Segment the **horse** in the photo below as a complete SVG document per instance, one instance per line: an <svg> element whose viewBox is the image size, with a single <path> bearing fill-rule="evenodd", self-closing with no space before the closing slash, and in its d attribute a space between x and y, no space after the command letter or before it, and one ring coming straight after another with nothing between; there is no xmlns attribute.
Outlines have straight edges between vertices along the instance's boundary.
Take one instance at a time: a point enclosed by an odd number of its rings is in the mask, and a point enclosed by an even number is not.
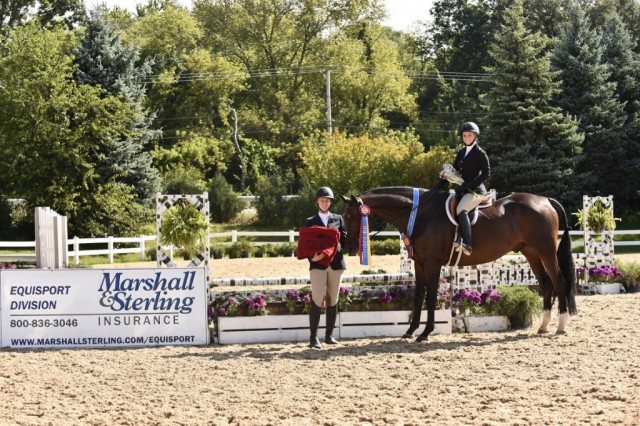
<svg viewBox="0 0 640 426"><path fill-rule="evenodd" d="M491 262L510 252L521 252L528 262L542 290L544 311L542 323L538 330L539 334L547 333L554 301L558 298L559 314L559 323L556 334L564 334L568 316L577 313L575 298L577 285L567 215L562 205L556 199L527 193L513 193L479 210L477 220L473 227L473 239L474 249L470 255L463 255L459 261L458 266L467 266ZM362 219L360 206L367 205L367 214L394 226L405 235L410 236L415 272L415 296L411 323L403 338L412 338L420 323L421 309L426 297L428 316L425 330L416 338L418 342L427 340L435 325L434 314L437 297L441 267L451 262L456 226L451 223L444 206L451 195L447 192L422 189L417 190L418 203L414 204L414 189L409 187L383 187L370 190L356 196L340 196L347 206L344 216L347 229L347 237L344 250L353 255L357 252ZM559 246L557 242L560 223L564 224L564 231ZM415 216L411 218L411 211L416 208Z"/></svg>

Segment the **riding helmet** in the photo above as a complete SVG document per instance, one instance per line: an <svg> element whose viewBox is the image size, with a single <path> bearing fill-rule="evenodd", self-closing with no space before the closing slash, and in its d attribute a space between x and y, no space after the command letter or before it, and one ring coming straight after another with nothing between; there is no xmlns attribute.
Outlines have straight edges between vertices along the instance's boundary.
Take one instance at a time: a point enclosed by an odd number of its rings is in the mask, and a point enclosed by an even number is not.
<svg viewBox="0 0 640 426"><path fill-rule="evenodd" d="M462 135L462 132L467 131L474 132L478 137L480 134L480 130L477 124L473 122L465 122L461 127L459 134Z"/></svg>
<svg viewBox="0 0 640 426"><path fill-rule="evenodd" d="M329 198L333 200L334 199L334 195L332 190L331 189L331 188L324 186L326 187L320 187L317 192L316 195L316 199L320 197L324 197Z"/></svg>

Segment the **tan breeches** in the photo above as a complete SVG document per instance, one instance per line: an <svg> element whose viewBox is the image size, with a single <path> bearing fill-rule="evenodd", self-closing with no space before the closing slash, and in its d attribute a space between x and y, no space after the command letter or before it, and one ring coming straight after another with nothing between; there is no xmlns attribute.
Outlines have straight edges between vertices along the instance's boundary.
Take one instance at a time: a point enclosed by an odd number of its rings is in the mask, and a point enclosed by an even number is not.
<svg viewBox="0 0 640 426"><path fill-rule="evenodd" d="M458 215L464 210L469 212L480 204L485 196L481 194L468 193L463 196L458 205L456 209L456 214Z"/></svg>
<svg viewBox="0 0 640 426"><path fill-rule="evenodd" d="M324 297L327 296L327 305L332 306L337 304L342 275L344 274L344 269L334 270L329 267L325 270L317 269L310 269L310 276L313 302L319 307L322 307Z"/></svg>

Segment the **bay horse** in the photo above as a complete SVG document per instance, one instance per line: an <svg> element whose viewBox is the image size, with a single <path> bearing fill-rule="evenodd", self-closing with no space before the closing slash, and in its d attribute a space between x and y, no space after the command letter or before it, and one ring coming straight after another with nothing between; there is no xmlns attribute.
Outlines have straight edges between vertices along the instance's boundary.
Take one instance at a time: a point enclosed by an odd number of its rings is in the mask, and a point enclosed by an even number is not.
<svg viewBox="0 0 640 426"><path fill-rule="evenodd" d="M547 333L554 301L558 297L559 311L559 325L555 334L564 334L568 315L577 313L575 300L576 280L567 215L562 205L556 199L527 193L513 193L494 202L488 207L479 210L477 222L473 226L473 250L471 255L461 257L458 266L467 266L491 262L510 252L521 252L527 260L542 290L544 313L538 333ZM441 267L450 262L456 226L449 221L445 208L449 193L419 188L417 210L410 235L415 272L415 296L411 323L403 338L411 338L419 326L421 309L426 296L428 316L425 330L416 338L417 342L426 340L435 327L434 313L436 305ZM357 252L361 221L360 206L367 205L370 217L377 218L394 226L404 235L408 235L410 217L414 204L414 189L409 187L386 187L369 190L357 196L341 197L347 205L345 217L347 229L346 251L353 255ZM559 246L557 242L560 222L564 230Z"/></svg>

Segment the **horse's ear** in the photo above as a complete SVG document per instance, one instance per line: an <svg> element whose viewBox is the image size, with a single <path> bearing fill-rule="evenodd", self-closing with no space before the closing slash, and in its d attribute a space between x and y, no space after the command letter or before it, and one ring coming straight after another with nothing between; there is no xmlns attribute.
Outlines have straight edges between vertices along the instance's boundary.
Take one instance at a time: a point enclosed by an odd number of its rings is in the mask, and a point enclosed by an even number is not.
<svg viewBox="0 0 640 426"><path fill-rule="evenodd" d="M344 202L347 203L349 202L349 198L343 195L340 195L340 199Z"/></svg>

